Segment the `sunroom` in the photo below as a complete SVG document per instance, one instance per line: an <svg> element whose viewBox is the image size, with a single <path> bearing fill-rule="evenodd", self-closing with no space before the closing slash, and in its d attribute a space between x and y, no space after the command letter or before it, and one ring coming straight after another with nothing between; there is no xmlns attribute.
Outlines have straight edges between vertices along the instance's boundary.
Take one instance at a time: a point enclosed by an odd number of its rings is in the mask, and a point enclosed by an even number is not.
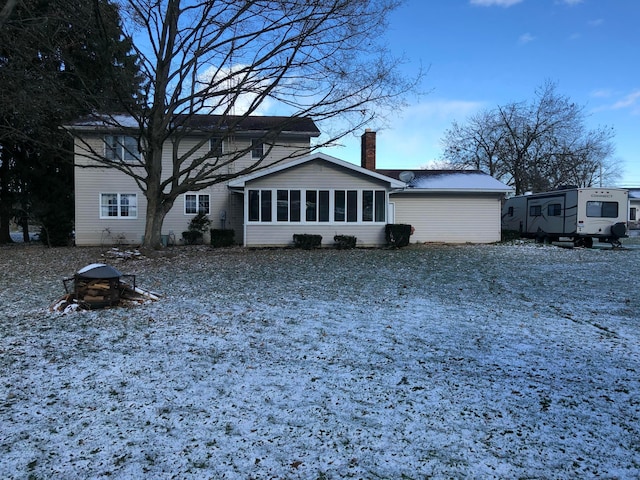
<svg viewBox="0 0 640 480"><path fill-rule="evenodd" d="M393 222L393 212L389 205L389 191L405 187L405 183L324 154L317 153L232 180L228 185L231 190L243 195L244 207L243 242L245 246L291 246L294 234L307 234L322 235L322 246L332 245L337 234L357 237L357 246L379 246L385 243L385 224Z"/></svg>

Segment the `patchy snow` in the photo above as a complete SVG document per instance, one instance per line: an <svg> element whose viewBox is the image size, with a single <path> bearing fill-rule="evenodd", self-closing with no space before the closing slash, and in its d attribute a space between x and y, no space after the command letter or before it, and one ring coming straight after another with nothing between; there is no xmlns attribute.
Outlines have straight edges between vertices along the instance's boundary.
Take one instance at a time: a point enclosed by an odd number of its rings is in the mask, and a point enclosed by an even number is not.
<svg viewBox="0 0 640 480"><path fill-rule="evenodd" d="M511 188L489 175L478 172L453 172L434 173L424 174L419 171L414 171L416 176L410 183L411 188L419 189L440 190L467 190L504 192L511 191Z"/></svg>
<svg viewBox="0 0 640 480"><path fill-rule="evenodd" d="M567 249L518 243L490 246L414 246L399 250L215 250L204 247L174 247L167 256L120 261L117 265L135 274L139 285L162 293L161 300L136 307L60 314L49 313L49 304L63 292L61 279L86 264L105 261L99 249L44 249L40 246L0 247L0 369L0 478L214 478L218 479L459 478L640 478L640 299L631 268L640 262L640 250Z"/></svg>

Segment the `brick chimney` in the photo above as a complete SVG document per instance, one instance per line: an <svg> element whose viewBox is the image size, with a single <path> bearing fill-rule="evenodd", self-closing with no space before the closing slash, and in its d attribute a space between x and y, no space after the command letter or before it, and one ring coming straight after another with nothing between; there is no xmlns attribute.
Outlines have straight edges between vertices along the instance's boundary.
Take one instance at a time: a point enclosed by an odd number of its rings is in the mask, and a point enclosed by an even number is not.
<svg viewBox="0 0 640 480"><path fill-rule="evenodd" d="M376 171L376 132L370 129L366 129L364 133L361 137L361 167L365 168L372 171Z"/></svg>

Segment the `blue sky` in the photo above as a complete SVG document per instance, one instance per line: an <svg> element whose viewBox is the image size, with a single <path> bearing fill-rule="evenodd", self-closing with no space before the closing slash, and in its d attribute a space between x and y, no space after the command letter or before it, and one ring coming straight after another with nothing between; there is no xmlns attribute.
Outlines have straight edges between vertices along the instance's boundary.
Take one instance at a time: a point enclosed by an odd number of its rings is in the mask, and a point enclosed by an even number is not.
<svg viewBox="0 0 640 480"><path fill-rule="evenodd" d="M387 44L396 55L404 55L409 62L405 66L408 75L413 75L421 67L428 71L420 88L425 94L410 101L408 108L390 117L387 126L377 129L377 156L379 168L422 168L440 156L443 133L455 120L462 123L475 112L516 101L531 101L535 90L549 80L556 83L558 93L585 107L587 127L612 126L616 133L613 142L616 149L614 156L622 165L624 174L619 186L640 186L640 0L409 0L390 17ZM344 138L343 146L324 150L329 154L356 164L360 162L360 136Z"/></svg>

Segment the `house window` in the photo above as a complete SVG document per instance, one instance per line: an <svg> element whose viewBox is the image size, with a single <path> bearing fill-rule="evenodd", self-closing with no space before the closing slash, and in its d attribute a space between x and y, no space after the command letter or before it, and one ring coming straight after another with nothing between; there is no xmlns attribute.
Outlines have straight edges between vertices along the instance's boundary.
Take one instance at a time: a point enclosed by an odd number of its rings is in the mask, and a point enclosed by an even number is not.
<svg viewBox="0 0 640 480"><path fill-rule="evenodd" d="M301 217L301 190L277 190L277 210L276 217L278 222L299 222Z"/></svg>
<svg viewBox="0 0 640 480"><path fill-rule="evenodd" d="M357 202L358 192L355 190L350 190L346 191L342 190L336 190L334 193L334 222L357 222Z"/></svg>
<svg viewBox="0 0 640 480"><path fill-rule="evenodd" d="M264 143L260 140L256 139L252 139L251 142L251 146L252 158L255 159L259 159L263 158L264 154Z"/></svg>
<svg viewBox="0 0 640 480"><path fill-rule="evenodd" d="M212 137L209 142L209 152L212 157L221 157L224 153L224 140L220 137Z"/></svg>
<svg viewBox="0 0 640 480"><path fill-rule="evenodd" d="M307 222L329 222L329 190L323 190L318 191L314 190L308 190L305 192L306 198L305 196L306 203L305 218Z"/></svg>
<svg viewBox="0 0 640 480"><path fill-rule="evenodd" d="M362 203L363 207L362 216L362 221L367 222L385 222L386 204L386 193L382 190L372 191L374 190L364 190L362 193Z"/></svg>
<svg viewBox="0 0 640 480"><path fill-rule="evenodd" d="M547 215L550 216L560 216L561 214L561 204L552 204L548 205L548 210Z"/></svg>
<svg viewBox="0 0 640 480"><path fill-rule="evenodd" d="M385 190L326 190L252 189L247 192L248 209L247 218L249 222L278 222L327 223L332 222L339 223L350 222L355 223L360 221L384 223L386 221L387 197ZM366 212L361 213L364 204Z"/></svg>
<svg viewBox="0 0 640 480"><path fill-rule="evenodd" d="M588 201L586 211L587 217L595 217L614 218L618 217L618 202Z"/></svg>
<svg viewBox="0 0 640 480"><path fill-rule="evenodd" d="M630 214L629 220L632 221L636 221L636 209L635 207L630 208L629 216Z"/></svg>
<svg viewBox="0 0 640 480"><path fill-rule="evenodd" d="M529 209L529 216L535 217L536 216L541 216L542 214L542 209L540 205L531 205Z"/></svg>
<svg viewBox="0 0 640 480"><path fill-rule="evenodd" d="M108 160L130 162L140 161L140 155L137 138L129 136L108 135L104 137L104 155Z"/></svg>
<svg viewBox="0 0 640 480"><path fill-rule="evenodd" d="M249 205L248 220L256 222L272 222L272 194L271 190L249 190Z"/></svg>
<svg viewBox="0 0 640 480"><path fill-rule="evenodd" d="M184 210L186 215L195 215L201 212L206 215L210 214L210 194L185 194L184 199Z"/></svg>
<svg viewBox="0 0 640 480"><path fill-rule="evenodd" d="M100 196L100 218L137 218L137 194L113 193L102 193Z"/></svg>

